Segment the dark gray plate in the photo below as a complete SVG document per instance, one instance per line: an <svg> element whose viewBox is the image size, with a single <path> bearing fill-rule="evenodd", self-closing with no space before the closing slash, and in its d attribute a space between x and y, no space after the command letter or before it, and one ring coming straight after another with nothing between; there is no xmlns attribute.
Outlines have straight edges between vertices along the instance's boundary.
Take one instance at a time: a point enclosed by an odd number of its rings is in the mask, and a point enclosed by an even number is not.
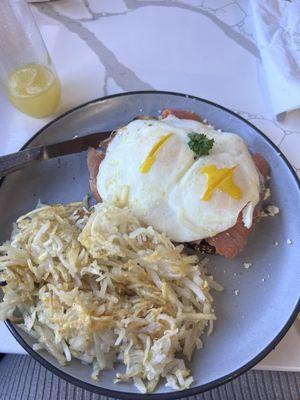
<svg viewBox="0 0 300 400"><path fill-rule="evenodd" d="M174 392L162 385L157 388L156 395L139 395L132 384L112 384L115 371L105 371L100 382L93 381L90 377L90 368L76 361L63 368L45 352L32 351L32 339L8 322L9 329L25 349L48 369L75 384L105 395L133 400L146 398L171 399L199 393L225 382L252 367L271 351L288 330L296 316L299 305L300 273L300 227L299 214L300 206L299 183L291 167L275 146L259 131L245 120L222 107L202 99L168 92L136 92L107 97L79 107L58 118L40 131L27 145L32 146L48 144L97 131L106 131L128 122L139 114L158 115L160 110L166 107L183 109L196 112L216 127L241 135L247 143L251 151L261 153L271 165L271 203L280 206L280 215L262 220L255 229L243 253L231 262L217 256L211 257L211 270L215 278L226 289L221 293L214 293L217 319L213 335L205 340L205 348L195 353L191 367L195 380L192 388L183 392ZM41 163L11 175L3 181L0 192L1 241L9 238L12 222L20 215L34 208L38 200L47 203L67 202L81 199L88 191L88 174L86 164L86 153L81 153ZM250 262L254 265L247 271L243 266L243 262ZM288 246L287 238L294 242ZM237 288L240 295L234 294Z"/></svg>

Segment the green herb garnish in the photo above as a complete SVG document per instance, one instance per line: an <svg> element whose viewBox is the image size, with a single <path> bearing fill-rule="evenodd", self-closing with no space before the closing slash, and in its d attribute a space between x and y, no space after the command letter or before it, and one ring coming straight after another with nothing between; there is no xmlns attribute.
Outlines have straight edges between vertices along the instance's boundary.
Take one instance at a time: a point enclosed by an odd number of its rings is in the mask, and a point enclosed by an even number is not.
<svg viewBox="0 0 300 400"><path fill-rule="evenodd" d="M200 134L193 132L192 132L188 134L189 139L188 144L190 148L196 155L198 157L206 155L209 155L209 152L212 148L214 143L214 139L209 139L206 135L202 133Z"/></svg>

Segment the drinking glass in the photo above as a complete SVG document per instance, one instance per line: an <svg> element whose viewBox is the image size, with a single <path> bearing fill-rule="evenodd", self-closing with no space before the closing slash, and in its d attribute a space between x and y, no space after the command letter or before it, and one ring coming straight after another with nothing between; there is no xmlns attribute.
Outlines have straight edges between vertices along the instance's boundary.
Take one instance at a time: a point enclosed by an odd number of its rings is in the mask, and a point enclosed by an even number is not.
<svg viewBox="0 0 300 400"><path fill-rule="evenodd" d="M58 107L60 101L61 91L61 86L54 67L40 33L32 15L30 8L25 0L0 0L0 82L3 89L11 103L19 110L24 113L33 117L40 118L46 117L54 113Z"/></svg>

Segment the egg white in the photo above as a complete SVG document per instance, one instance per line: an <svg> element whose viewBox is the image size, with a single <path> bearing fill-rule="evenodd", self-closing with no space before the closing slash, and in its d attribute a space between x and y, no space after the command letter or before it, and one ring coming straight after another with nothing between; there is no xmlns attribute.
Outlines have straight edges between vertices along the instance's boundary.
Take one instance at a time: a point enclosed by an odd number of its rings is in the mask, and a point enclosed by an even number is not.
<svg viewBox="0 0 300 400"><path fill-rule="evenodd" d="M172 115L162 120L135 120L119 130L117 134L108 147L107 153L100 166L97 181L98 191L103 200L120 205L127 205L145 223L160 231L167 233L171 240L179 242L193 241L213 236L233 226L236 222L239 214L243 209L247 207L247 217L245 221L246 227L251 227L253 210L259 199L259 176L252 158L244 142L238 135L218 132L212 128L197 121L178 119ZM236 200L217 189L213 191L210 201L203 201L201 198L206 188L206 175L200 172L201 167L213 164L218 168L238 166L234 172L234 182L241 188L243 195L241 199ZM205 133L209 137L214 139L215 143L208 156L202 156L195 160L195 155L187 145L189 132ZM166 141L159 151L153 164L148 173L141 173L139 169L154 145L158 142L160 138L168 133L172 133L171 137Z"/></svg>

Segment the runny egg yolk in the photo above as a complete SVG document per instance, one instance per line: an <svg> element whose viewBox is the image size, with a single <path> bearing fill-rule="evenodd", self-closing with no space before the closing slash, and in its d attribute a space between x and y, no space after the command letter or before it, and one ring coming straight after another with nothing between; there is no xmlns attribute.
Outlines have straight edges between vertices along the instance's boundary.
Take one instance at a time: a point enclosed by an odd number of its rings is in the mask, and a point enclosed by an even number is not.
<svg viewBox="0 0 300 400"><path fill-rule="evenodd" d="M145 173L149 172L149 171L156 159L157 155L162 147L165 143L173 134L174 133L167 133L169 134L163 136L155 143L145 159L141 165L140 164L139 170L141 173Z"/></svg>
<svg viewBox="0 0 300 400"><path fill-rule="evenodd" d="M200 200L208 201L211 197L214 190L217 189L227 194L234 199L239 200L242 196L242 192L239 186L236 185L233 179L233 174L237 166L230 168L223 168L219 169L214 165L208 165L201 168L199 172L206 174L207 178L206 189Z"/></svg>

